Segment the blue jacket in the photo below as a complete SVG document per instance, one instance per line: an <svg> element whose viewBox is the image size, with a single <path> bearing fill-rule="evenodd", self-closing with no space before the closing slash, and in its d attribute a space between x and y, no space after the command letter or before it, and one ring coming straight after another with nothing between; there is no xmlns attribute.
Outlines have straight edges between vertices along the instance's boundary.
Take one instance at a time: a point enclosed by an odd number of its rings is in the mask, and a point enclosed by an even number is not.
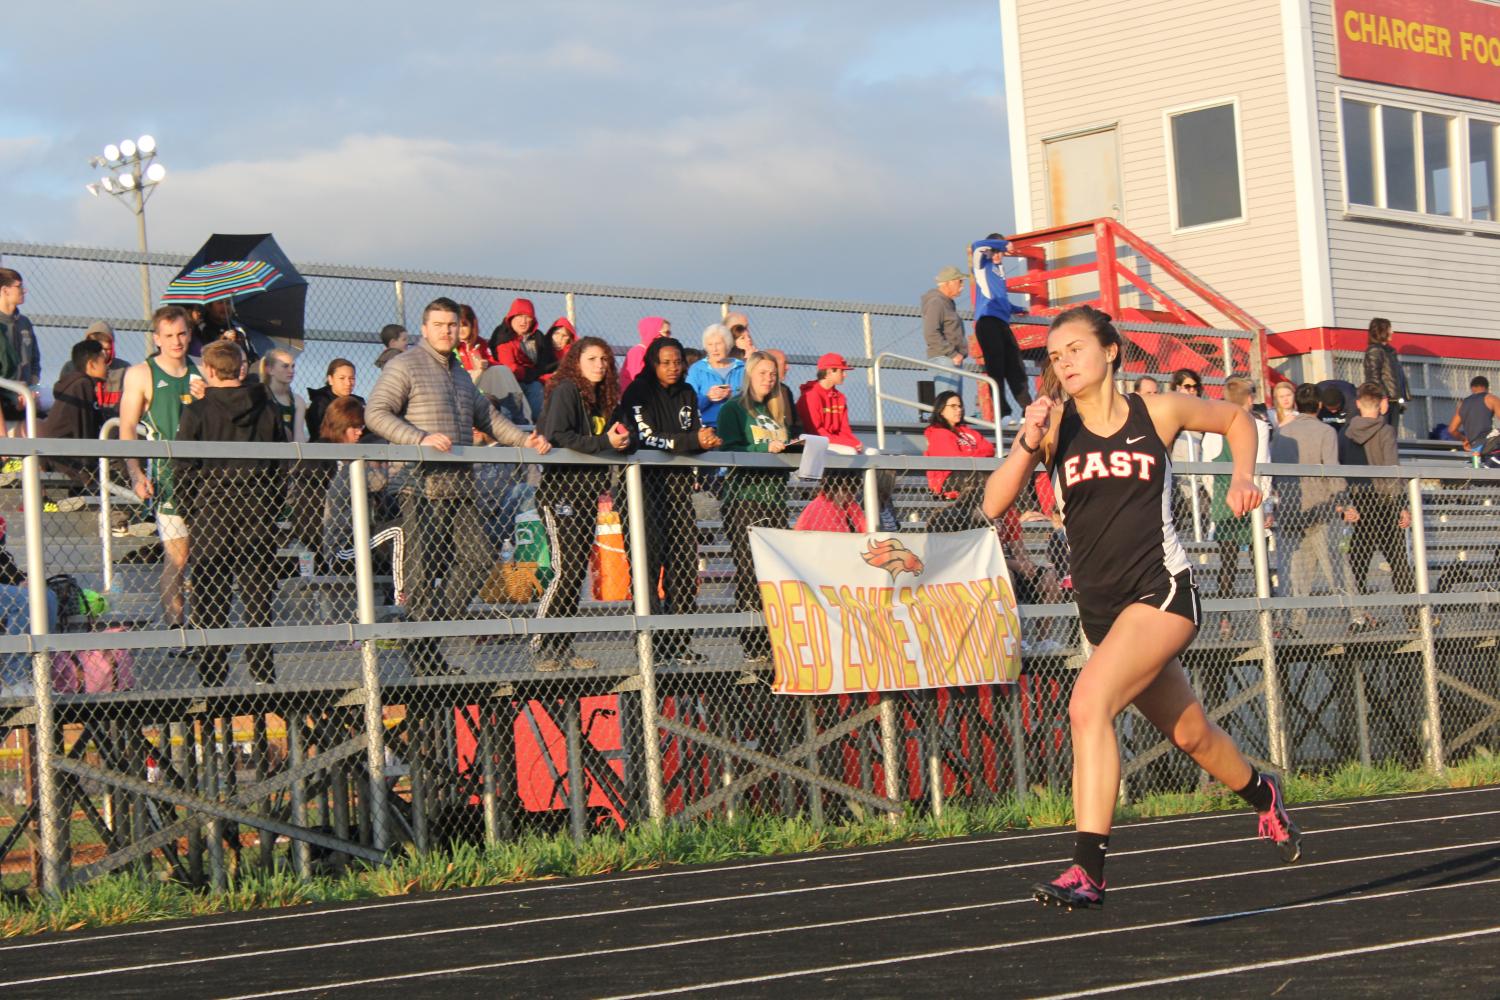
<svg viewBox="0 0 1500 1000"><path fill-rule="evenodd" d="M976 319L987 316L994 317L1008 322L1017 309L1009 300L1001 257L982 253L986 250L1003 251L1009 247L1008 240L976 240L971 246L971 267L976 294L974 314Z"/></svg>
<svg viewBox="0 0 1500 1000"><path fill-rule="evenodd" d="M692 364L688 371L685 380L697 394L697 400L703 426L716 426L718 412L723 403L710 400L707 395L709 388L718 385L729 385L731 392L729 398L737 397L742 389L745 371L744 361L737 358L730 358L732 363L728 369L715 369L706 357Z"/></svg>

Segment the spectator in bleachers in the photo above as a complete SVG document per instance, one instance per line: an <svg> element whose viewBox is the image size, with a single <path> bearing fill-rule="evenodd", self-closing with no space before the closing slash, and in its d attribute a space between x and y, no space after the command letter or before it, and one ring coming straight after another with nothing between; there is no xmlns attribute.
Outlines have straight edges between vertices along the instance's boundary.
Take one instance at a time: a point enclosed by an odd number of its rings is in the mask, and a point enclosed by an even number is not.
<svg viewBox="0 0 1500 1000"><path fill-rule="evenodd" d="M400 525L388 508L385 491L390 479L386 463L366 461L366 480L371 518L371 539L376 575L394 575L394 593L388 596L400 601L403 594L403 538ZM354 533L349 462L340 460L329 480L323 507L321 547L333 572L348 573L354 558ZM360 398L351 394L336 398L325 410L317 440L324 443L350 445L359 444L365 435L365 404Z"/></svg>
<svg viewBox="0 0 1500 1000"><path fill-rule="evenodd" d="M460 304L460 325L458 342L455 348L459 361L472 378L476 380L486 367L494 363L494 359L489 347L480 334L477 317L473 308L466 304Z"/></svg>
<svg viewBox="0 0 1500 1000"><path fill-rule="evenodd" d="M1227 498L1231 477L1226 474L1212 477L1212 498L1210 512L1219 558L1217 574L1217 596L1222 599L1233 598L1240 551L1251 546L1251 517L1247 515L1237 516L1230 509ZM1253 383L1247 377L1233 376L1225 381L1224 399L1251 414L1257 437L1256 464L1270 462L1270 426L1253 412ZM1233 463L1233 456L1224 435L1206 434L1203 440L1204 462ZM1228 638L1233 627L1229 615L1221 615L1219 625L1220 638ZM1265 495L1269 495L1271 486L1266 477L1257 477L1257 484Z"/></svg>
<svg viewBox="0 0 1500 1000"><path fill-rule="evenodd" d="M821 486L811 501L804 507L795 524L795 530L865 533L866 519L859 497L861 486L861 474L829 471L825 476Z"/></svg>
<svg viewBox="0 0 1500 1000"><path fill-rule="evenodd" d="M853 433L849 422L847 399L838 387L844 382L850 367L841 354L828 352L818 358L816 378L803 384L796 406L801 426L805 434L822 436L828 439L830 450L847 455L855 455L864 452L863 445Z"/></svg>
<svg viewBox="0 0 1500 1000"><path fill-rule="evenodd" d="M645 353L651 343L657 339L671 336L671 323L662 317L650 316L638 320L638 331L639 343L629 348L621 370L620 379L622 392L627 390L632 381L640 374L644 366Z"/></svg>
<svg viewBox="0 0 1500 1000"><path fill-rule="evenodd" d="M405 327L399 324L388 324L382 328L379 336L383 347L381 354L377 357L375 364L377 368L383 368L393 358L398 356L406 351L409 343L409 334Z"/></svg>
<svg viewBox="0 0 1500 1000"><path fill-rule="evenodd" d="M1480 375L1470 379L1470 394L1457 404L1454 415L1448 426L1448 430L1456 440L1460 440L1467 451L1472 454L1478 454L1490 439L1496 435L1495 421L1500 415L1500 398L1490 392L1490 384L1485 376Z"/></svg>
<svg viewBox="0 0 1500 1000"><path fill-rule="evenodd" d="M0 267L0 332L15 357L15 369L4 377L35 386L41 381L42 363L39 345L31 320L19 310L26 298L26 288L22 275L13 269Z"/></svg>
<svg viewBox="0 0 1500 1000"><path fill-rule="evenodd" d="M966 338L954 301L955 297L961 292L965 279L965 274L952 266L941 268L935 279L935 287L924 293L921 299L922 330L928 359L932 364L959 367L963 364ZM939 374L933 376L933 381L940 385L945 385L962 396L962 379L955 376Z"/></svg>
<svg viewBox="0 0 1500 1000"><path fill-rule="evenodd" d="M177 306L163 306L154 312L151 324L155 355L127 370L122 391L119 435L122 442L139 439L138 426L144 422L153 440L162 441L176 438L183 407L205 392L204 382L187 355L191 334L188 312ZM126 458L126 466L134 490L141 500L154 500L157 529L164 551L160 584L164 624L171 629L182 627L184 606L182 584L188 557L187 525L176 506L172 465L166 461L152 461L149 476L137 458Z"/></svg>
<svg viewBox="0 0 1500 1000"><path fill-rule="evenodd" d="M775 361L777 369L778 390L787 403L788 408L795 411L796 407L795 398L790 387L787 383L788 363L787 355L782 350L775 348L768 348L763 351ZM801 427L800 412L797 416L799 431Z"/></svg>
<svg viewBox="0 0 1500 1000"><path fill-rule="evenodd" d="M731 312L724 317L723 324L730 331L734 345L730 353L732 357L745 361L752 354L756 352L757 348L750 330L749 320L746 314L739 312ZM781 380L784 381L784 370Z"/></svg>
<svg viewBox="0 0 1500 1000"><path fill-rule="evenodd" d="M325 385L310 391L305 413L306 441L321 441L321 429L327 409L333 401L340 398L351 397L363 404L363 399L354 394L357 376L354 363L348 359L336 358L326 368Z"/></svg>
<svg viewBox="0 0 1500 1000"><path fill-rule="evenodd" d="M683 347L676 339L662 337L652 340L644 350L642 374L623 392L616 418L629 430L632 447L654 449L674 454L693 454L718 447L723 443L713 428L702 425L695 391L684 382ZM661 598L652 586L652 613L687 614L694 606L697 586L698 532L692 500L694 475L691 469L667 469L648 466L643 472L646 511L627 511L628 517L643 516L647 530L648 580L660 582ZM690 650L690 633L684 630L665 630L652 633L653 648L658 659L695 663L707 658Z"/></svg>
<svg viewBox="0 0 1500 1000"><path fill-rule="evenodd" d="M1132 387L1132 391L1140 395L1145 395L1156 394L1160 392L1160 381L1153 376L1145 375L1134 380Z"/></svg>
<svg viewBox="0 0 1500 1000"><path fill-rule="evenodd" d="M579 338L574 323L565 316L561 316L554 320L547 330L547 335L550 339L553 355L558 361L558 365ZM550 377L550 372L542 377L545 382Z"/></svg>
<svg viewBox="0 0 1500 1000"><path fill-rule="evenodd" d="M970 261L976 295L974 327L986 373L1000 388L999 409L1003 420L1011 417L1012 408L1004 390L1008 387L1015 401L1017 413L1032 402L1026 372L1016 337L1010 325L1010 320L1017 310L1008 295L1002 261L1010 244L998 233L991 233L985 239L975 241L970 248Z"/></svg>
<svg viewBox="0 0 1500 1000"><path fill-rule="evenodd" d="M123 387L124 374L130 367L129 363L115 356L115 335L112 327L105 321L95 321L86 331L85 338L99 343L105 348L108 361L105 377L98 383L97 391L101 422L118 416L119 402ZM76 371L71 360L64 364L60 374L66 375Z"/></svg>
<svg viewBox="0 0 1500 1000"><path fill-rule="evenodd" d="M304 443L308 442L308 428L306 418L306 403L299 394L293 391L292 384L295 377L295 356L286 348L276 347L266 353L259 363L259 381L266 385L272 402L281 421L287 441Z"/></svg>
<svg viewBox="0 0 1500 1000"><path fill-rule="evenodd" d="M929 424L924 433L927 444L924 454L929 457L953 457L984 458L993 457L996 453L994 445L982 434L970 426L964 419L962 400L956 392L945 391L935 398ZM939 498L954 499L958 497L963 488L951 482L956 476L951 470L928 470L927 477L930 490ZM961 480L973 479L974 475L967 473L956 477Z"/></svg>
<svg viewBox="0 0 1500 1000"><path fill-rule="evenodd" d="M1354 518L1345 514L1346 481L1340 476L1279 476L1275 477L1278 553L1285 552L1280 590L1283 596L1306 597L1313 592L1316 577L1321 577L1332 594L1350 595L1343 556L1337 547L1337 524ZM1270 449L1273 463L1337 468L1339 464L1337 435L1333 428L1322 423L1317 416L1321 403L1316 385L1304 383L1296 391L1297 416L1281 427ZM1289 612L1293 631L1300 634L1307 626L1308 610L1300 607ZM1349 611L1351 629L1365 628L1366 618L1361 610L1352 606Z"/></svg>
<svg viewBox="0 0 1500 1000"><path fill-rule="evenodd" d="M1406 503L1406 485L1399 479L1361 479L1351 480L1349 499L1354 522L1349 541L1349 566L1359 593L1368 593L1368 566L1376 550L1383 554L1392 572L1392 581L1397 592L1412 593L1416 590L1413 572L1407 558L1404 531L1410 527L1411 515ZM1381 385L1370 381L1359 388L1356 399L1359 414L1352 418L1346 431L1350 463L1374 466L1399 466L1396 434L1386 419L1389 402ZM1415 624L1417 608L1407 608L1408 623Z"/></svg>
<svg viewBox="0 0 1500 1000"><path fill-rule="evenodd" d="M744 363L744 383L740 394L719 406L717 424L723 450L777 454L787 450L800 436L795 409L788 406L782 392L777 363L768 353L755 352ZM749 531L752 526L786 528L787 470L735 468L727 476L723 490L725 531L729 538L735 570L736 611L761 611L761 601L750 548ZM770 646L764 627L741 630L739 638L746 664L754 666L770 662Z"/></svg>
<svg viewBox="0 0 1500 1000"><path fill-rule="evenodd" d="M1196 490L1200 503L1200 517L1206 498L1200 485L1196 481L1196 477L1189 475L1176 475L1177 494L1173 500L1174 522L1180 530L1190 530L1192 518L1192 499ZM1200 432L1184 430L1178 434L1170 450L1170 457L1174 467L1179 464L1202 461L1202 436ZM1202 378L1197 372L1185 367L1172 372L1171 381L1172 391L1195 395L1200 399L1204 396Z"/></svg>
<svg viewBox="0 0 1500 1000"><path fill-rule="evenodd" d="M489 343L494 362L509 366L522 388L533 424L538 419L542 408L544 387L541 377L555 370L556 362L549 335L539 329L534 305L529 299L515 298L512 303L502 324L495 331Z"/></svg>
<svg viewBox="0 0 1500 1000"><path fill-rule="evenodd" d="M630 434L615 417L621 394L612 350L602 339L587 337L570 346L549 382L538 431L552 446L592 455L624 452L630 445ZM609 490L611 469L607 466L549 466L544 466L536 497L551 552L553 575L541 598L537 617L572 617L578 614L579 598L593 546L599 497ZM558 631L533 638L537 671L555 671L566 665L574 669L593 669L599 661L573 654L573 634Z"/></svg>
<svg viewBox="0 0 1500 1000"><path fill-rule="evenodd" d="M106 348L95 340L84 339L73 346L70 361L73 370L61 376L53 388L53 404L39 431L42 437L82 440L97 440L103 419L98 397L98 388L107 373L108 357ZM73 482L66 497L57 504L60 511L77 510L84 505L84 493L98 491L97 463L92 460L49 456L42 459L43 468L68 476Z"/></svg>
<svg viewBox="0 0 1500 1000"><path fill-rule="evenodd" d="M236 449L226 448L225 458L176 458L172 460L180 506L191 537L191 615L194 628L226 628L236 595L242 603L244 626L266 628L272 624L272 601L276 577L277 524L285 493L285 462L280 460L232 457ZM286 442L285 424L266 384L243 385L244 354L236 344L220 340L204 347L203 363L207 386L204 396L184 408L176 439L185 442L267 443ZM203 684L218 687L227 680L227 646L213 645L198 649L198 670ZM252 644L245 650L251 679L267 685L275 681L273 654L270 644Z"/></svg>
<svg viewBox="0 0 1500 1000"><path fill-rule="evenodd" d="M716 427L720 408L729 398L741 394L745 376L745 362L731 356L732 336L723 324L711 324L703 331L702 340L705 356L687 369L686 383L695 390L701 419L705 425Z"/></svg>
<svg viewBox="0 0 1500 1000"><path fill-rule="evenodd" d="M1363 362L1364 382L1374 382L1382 387L1388 401L1386 420L1399 431L1399 415L1405 411L1410 395L1409 383L1397 352L1391 344L1393 332L1392 324L1388 319L1377 317L1371 319L1368 329L1368 339Z"/></svg>
<svg viewBox="0 0 1500 1000"><path fill-rule="evenodd" d="M387 363L366 406L367 428L392 444L427 446L443 453L469 440L473 428L483 431L502 444L547 452L551 446L535 432L527 434L499 415L453 356L459 325L458 305L445 297L430 302L423 312L421 345ZM496 557L487 542L475 502L473 469L465 465L445 463L431 467L405 470L399 493L405 543L404 575L411 587L410 609L413 621L445 621L462 615L492 568ZM413 640L409 655L417 675L452 673L434 639ZM444 579L441 591L431 582L440 575ZM440 555L450 551L452 562L445 565Z"/></svg>
<svg viewBox="0 0 1500 1000"><path fill-rule="evenodd" d="M1275 384L1272 391L1272 399L1273 405L1268 415L1273 430L1278 430L1285 424L1295 418L1297 413L1295 403L1296 385L1287 379Z"/></svg>

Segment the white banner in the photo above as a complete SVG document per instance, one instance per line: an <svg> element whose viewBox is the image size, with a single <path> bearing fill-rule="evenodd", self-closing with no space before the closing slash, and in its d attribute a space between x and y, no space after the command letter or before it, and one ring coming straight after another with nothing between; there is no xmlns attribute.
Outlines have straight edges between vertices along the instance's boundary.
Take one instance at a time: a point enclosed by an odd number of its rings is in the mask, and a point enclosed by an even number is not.
<svg viewBox="0 0 1500 1000"><path fill-rule="evenodd" d="M823 695L1013 682L1020 674L1020 623L1014 593L998 538L990 529L928 535L889 533L860 534L779 530L752 527L750 542L775 668L774 692L786 694Z"/></svg>

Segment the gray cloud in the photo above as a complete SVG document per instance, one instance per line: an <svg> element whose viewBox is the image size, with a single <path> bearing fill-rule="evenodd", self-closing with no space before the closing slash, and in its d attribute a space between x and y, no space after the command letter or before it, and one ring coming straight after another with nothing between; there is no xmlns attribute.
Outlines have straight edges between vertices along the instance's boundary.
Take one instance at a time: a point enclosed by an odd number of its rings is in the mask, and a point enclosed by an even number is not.
<svg viewBox="0 0 1500 1000"><path fill-rule="evenodd" d="M919 294L937 263L959 263L961 246L976 233L1011 225L996 11L991 0L946 7L940 21L901 3L829 4L816 11L773 0L710 5L560 3L540 11L438 5L414 28L409 5L367 4L355 19L311 5L281 8L277 17L226 27L209 5L163 4L152 22L175 30L146 36L103 4L72 44L74 66L105 65L126 50L141 69L139 87L98 76L61 73L51 54L25 40L63 30L61 12L31 10L0 43L0 69L47 79L46 87L28 88L25 117L0 122L0 195L17 208L0 228L16 239L134 245L129 214L82 194L94 143L149 130L158 136L169 175L149 209L153 247L190 251L210 230L273 231L295 258L586 281L905 301Z"/></svg>

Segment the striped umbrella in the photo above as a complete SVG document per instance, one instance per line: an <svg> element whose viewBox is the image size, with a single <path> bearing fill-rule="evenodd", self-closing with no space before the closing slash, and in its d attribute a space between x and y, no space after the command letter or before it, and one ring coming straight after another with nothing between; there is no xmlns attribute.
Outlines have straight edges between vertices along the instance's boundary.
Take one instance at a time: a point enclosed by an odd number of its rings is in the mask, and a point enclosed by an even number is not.
<svg viewBox="0 0 1500 1000"><path fill-rule="evenodd" d="M170 282L162 299L165 304L188 305L203 305L216 301L243 297L267 291L283 276L276 267L262 261L243 261L216 261L200 266Z"/></svg>

